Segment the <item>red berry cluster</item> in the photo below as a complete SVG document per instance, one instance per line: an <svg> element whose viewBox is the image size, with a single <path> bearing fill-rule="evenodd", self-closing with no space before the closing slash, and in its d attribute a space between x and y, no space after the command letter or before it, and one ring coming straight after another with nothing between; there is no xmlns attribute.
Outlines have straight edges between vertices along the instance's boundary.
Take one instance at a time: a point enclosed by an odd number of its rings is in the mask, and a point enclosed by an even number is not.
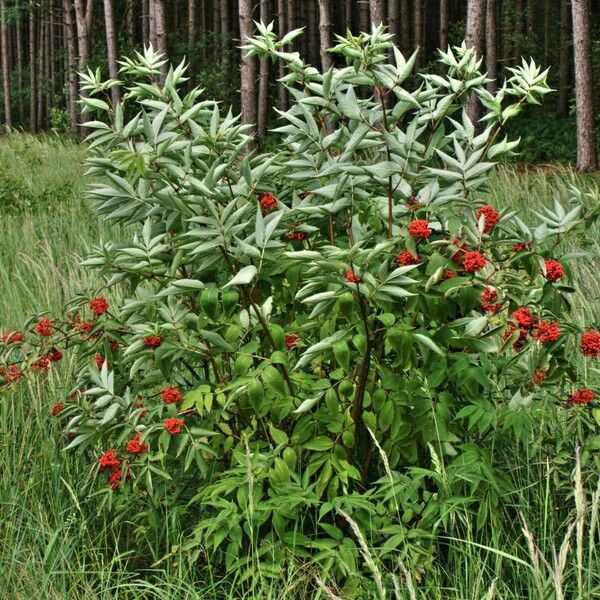
<svg viewBox="0 0 600 600"><path fill-rule="evenodd" d="M296 334L294 333L290 333L292 334L287 334L285 337L285 345L287 349L291 349L292 348L300 341L300 337Z"/></svg>
<svg viewBox="0 0 600 600"><path fill-rule="evenodd" d="M569 398L569 403L574 404L583 405L587 404L595 398L596 394L595 392L588 388L582 388L572 392Z"/></svg>
<svg viewBox="0 0 600 600"><path fill-rule="evenodd" d="M498 296L497 292L494 288L490 287L486 287L481 294L480 299L480 304L481 308L485 311L493 314L497 313L501 306L498 303Z"/></svg>
<svg viewBox="0 0 600 600"><path fill-rule="evenodd" d="M477 221L484 215L484 233L489 233L493 227L497 224L500 218L500 214L490 205L485 205L477 210L475 214Z"/></svg>
<svg viewBox="0 0 600 600"><path fill-rule="evenodd" d="M148 336L143 338L143 342L145 346L152 348L156 348L160 345L162 340L160 336L154 335L152 336Z"/></svg>
<svg viewBox="0 0 600 600"><path fill-rule="evenodd" d="M351 270L348 270L345 277L347 282L356 284L361 282L361 278L357 275Z"/></svg>
<svg viewBox="0 0 600 600"><path fill-rule="evenodd" d="M550 282L554 282L563 277L565 273L563 267L561 263L553 259L547 259L545 262L545 269L546 273L545 275L546 279Z"/></svg>
<svg viewBox="0 0 600 600"><path fill-rule="evenodd" d="M465 271L473 273L479 270L485 266L487 262L485 258L480 252L476 251L469 251L464 255L463 266Z"/></svg>
<svg viewBox="0 0 600 600"><path fill-rule="evenodd" d="M420 256L416 255L416 256L412 254L409 250L405 249L397 257L397 262L401 265L406 266L419 264L422 260Z"/></svg>
<svg viewBox="0 0 600 600"><path fill-rule="evenodd" d="M128 441L126 448L127 452L138 455L146 453L148 450L148 444L144 442L143 444L141 441L141 433L138 432L132 440Z"/></svg>
<svg viewBox="0 0 600 600"><path fill-rule="evenodd" d="M7 344L12 344L22 342L24 338L22 332L18 331L7 331L0 337L1 341Z"/></svg>
<svg viewBox="0 0 600 600"><path fill-rule="evenodd" d="M512 249L515 253L518 252L529 250L531 250L531 244L527 243L517 243L512 246Z"/></svg>
<svg viewBox="0 0 600 600"><path fill-rule="evenodd" d="M184 425L184 420L179 418L169 418L164 423L164 427L167 432L171 435L176 435L180 433Z"/></svg>
<svg viewBox="0 0 600 600"><path fill-rule="evenodd" d="M113 449L109 449L101 455L98 462L100 471L111 470L108 480L109 486L114 490L118 489L122 478L121 467L121 460L116 455L116 451Z"/></svg>
<svg viewBox="0 0 600 600"><path fill-rule="evenodd" d="M54 330L53 323L48 317L44 317L37 323L35 329L38 335L44 337L48 337L52 335Z"/></svg>
<svg viewBox="0 0 600 600"><path fill-rule="evenodd" d="M277 208L277 199L271 192L263 194L259 197L259 204L263 215L267 214L271 212Z"/></svg>
<svg viewBox="0 0 600 600"><path fill-rule="evenodd" d="M419 239L426 239L432 234L432 230L429 227L429 221L422 219L411 221L408 227L409 235L414 238Z"/></svg>
<svg viewBox="0 0 600 600"><path fill-rule="evenodd" d="M302 232L288 232L287 237L288 240L305 240L307 237L306 233Z"/></svg>
<svg viewBox="0 0 600 600"><path fill-rule="evenodd" d="M547 374L547 370L543 368L541 368L536 370L533 376L532 381L534 385L538 385L542 383L545 379Z"/></svg>
<svg viewBox="0 0 600 600"><path fill-rule="evenodd" d="M538 341L543 344L554 342L558 340L560 336L560 330L557 321L549 321L543 320L537 324L533 337Z"/></svg>
<svg viewBox="0 0 600 600"><path fill-rule="evenodd" d="M592 358L600 358L600 334L596 329L591 329L583 333L581 340L581 349L584 356Z"/></svg>
<svg viewBox="0 0 600 600"><path fill-rule="evenodd" d="M162 400L165 404L174 404L179 403L182 399L182 393L177 388L173 387L167 387L161 392L161 396Z"/></svg>
<svg viewBox="0 0 600 600"><path fill-rule="evenodd" d="M107 300L103 297L97 297L89 300L89 306L91 310L96 317L102 316L108 312L109 305Z"/></svg>

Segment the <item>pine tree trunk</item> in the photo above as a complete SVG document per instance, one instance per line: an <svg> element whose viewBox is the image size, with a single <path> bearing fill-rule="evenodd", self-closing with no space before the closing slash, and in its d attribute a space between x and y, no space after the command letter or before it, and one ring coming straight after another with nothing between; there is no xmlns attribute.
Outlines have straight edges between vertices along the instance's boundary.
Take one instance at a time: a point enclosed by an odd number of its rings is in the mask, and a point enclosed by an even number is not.
<svg viewBox="0 0 600 600"><path fill-rule="evenodd" d="M387 19L389 28L389 32L394 36L393 41L398 46L400 42L400 11L399 0L388 0L388 8Z"/></svg>
<svg viewBox="0 0 600 600"><path fill-rule="evenodd" d="M474 48L479 58L483 55L484 30L485 14L485 4L480 0L468 0L467 11L466 36L466 44L468 48ZM480 102L475 94L471 94L467 106L467 113L477 130L479 121L482 115L481 106Z"/></svg>
<svg viewBox="0 0 600 600"><path fill-rule="evenodd" d="M371 30L370 15L369 0L357 0L358 6L358 10L359 28L360 32L370 32Z"/></svg>
<svg viewBox="0 0 600 600"><path fill-rule="evenodd" d="M4 120L7 127L12 128L11 92L9 55L8 32L7 19L5 3L3 1L0 6L0 16L1 20L0 31L1 42L2 62L3 89L4 99Z"/></svg>
<svg viewBox="0 0 600 600"><path fill-rule="evenodd" d="M43 71L46 84L44 91L45 99L43 117L43 128L47 129L50 124L50 107L52 106L53 98L52 78L51 57L51 21L52 17L50 11L50 0L46 1L46 17L44 21L44 32L43 57Z"/></svg>
<svg viewBox="0 0 600 600"><path fill-rule="evenodd" d="M23 51L23 40L22 36L23 32L23 14L21 10L19 1L17 0L18 19L16 23L16 46L17 84L20 90L24 90L23 72L24 68ZM25 120L24 111L23 94L19 93L18 100L19 124L23 127Z"/></svg>
<svg viewBox="0 0 600 600"><path fill-rule="evenodd" d="M94 29L93 30L94 8L94 0L87 0L85 16L85 21L88 34L87 43L88 41L87 54L88 58L91 54L92 45L93 43L92 36Z"/></svg>
<svg viewBox="0 0 600 600"><path fill-rule="evenodd" d="M157 42L156 19L156 0L148 0L148 28L149 42L152 47L156 52L158 44Z"/></svg>
<svg viewBox="0 0 600 600"><path fill-rule="evenodd" d="M414 48L413 39L411 35L412 29L412 14L410 8L409 0L401 0L400 5L400 24L401 33L400 46L402 53L406 55L411 54Z"/></svg>
<svg viewBox="0 0 600 600"><path fill-rule="evenodd" d="M196 4L196 0L188 0L187 26L188 34L188 45L189 49L188 52L192 53L192 49L193 49L196 43L197 39L197 27Z"/></svg>
<svg viewBox="0 0 600 600"><path fill-rule="evenodd" d="M156 36L157 49L159 53L163 55L165 59L168 58L167 31L164 0L154 0ZM167 62L161 67L161 75L160 79L161 85L164 84L169 67Z"/></svg>
<svg viewBox="0 0 600 600"><path fill-rule="evenodd" d="M569 45L571 37L571 31L570 22L571 14L569 4L570 0L561 0L560 44L559 53L559 74L558 97L558 105L557 109L560 116L567 116L569 111L569 90L570 68L570 58Z"/></svg>
<svg viewBox="0 0 600 600"><path fill-rule="evenodd" d="M73 17L71 9L71 2L68 0L63 0L63 10L65 35L67 46L68 82L69 95L68 100L68 110L70 118L72 131L76 132L78 121L77 97L78 99L77 72L77 64L76 51L73 28Z"/></svg>
<svg viewBox="0 0 600 600"><path fill-rule="evenodd" d="M149 0L142 0L142 42L145 49L150 43L150 39L149 20L150 20L149 13Z"/></svg>
<svg viewBox="0 0 600 600"><path fill-rule="evenodd" d="M45 19L44 4L41 5L40 17L38 25L38 46L36 56L38 57L37 64L37 79L38 83L37 90L37 102L36 106L37 112L36 118L37 122L37 130L42 132L43 128L44 94L44 90L41 84L44 80L44 64L45 34L46 30L45 25Z"/></svg>
<svg viewBox="0 0 600 600"><path fill-rule="evenodd" d="M269 61L263 58L260 63L259 87L258 110L258 136L263 139L267 133L269 110L270 106L269 99ZM269 0L260 0L260 20L265 24L269 22L270 13L269 8Z"/></svg>
<svg viewBox="0 0 600 600"><path fill-rule="evenodd" d="M487 0L486 19L486 68L488 77L494 80L487 84L488 90L494 94L497 89L497 64L498 60L497 53L498 49L497 30L497 9L496 0Z"/></svg>
<svg viewBox="0 0 600 600"><path fill-rule="evenodd" d="M280 37L283 37L287 31L287 22L285 10L285 0L277 0L278 24L278 32ZM279 101L278 103L280 111L287 111L288 99L287 91L283 84L280 83L278 89ZM280 59L278 67L278 75L279 79L283 78L286 74L285 67L285 63Z"/></svg>
<svg viewBox="0 0 600 600"><path fill-rule="evenodd" d="M36 107L37 88L36 69L36 21L35 14L36 10L34 6L30 7L29 20L29 76L30 98L29 116L30 124L30 130L33 134L37 132Z"/></svg>
<svg viewBox="0 0 600 600"><path fill-rule="evenodd" d="M256 79L256 62L254 58L248 55L246 51L242 49L241 56L241 114L242 122L252 126L248 133L255 133L257 118ZM252 37L253 33L253 0L239 0L239 12L240 34L241 40Z"/></svg>
<svg viewBox="0 0 600 600"><path fill-rule="evenodd" d="M105 27L108 62L109 74L111 79L118 79L119 77L117 62L117 40L114 27L114 13L113 0L103 0L104 4ZM116 106L120 101L120 86L115 86L111 88L111 95L113 106Z"/></svg>
<svg viewBox="0 0 600 600"><path fill-rule="evenodd" d="M423 5L423 0L414 0L414 45L419 48L419 53L417 59L418 66L422 66L425 62L424 42Z"/></svg>
<svg viewBox="0 0 600 600"><path fill-rule="evenodd" d="M385 23L384 15L384 11L383 0L369 0L370 16L370 20L372 25L378 26Z"/></svg>
<svg viewBox="0 0 600 600"><path fill-rule="evenodd" d="M580 171L591 171L598 168L593 99L592 64L590 20L590 9L588 0L572 0L573 39L574 43L575 80L577 119L577 166Z"/></svg>
<svg viewBox="0 0 600 600"><path fill-rule="evenodd" d="M319 19L319 10L318 1L311 1L307 7L308 13L308 30L306 36L308 39L308 59L311 64L316 65L320 64L320 42Z"/></svg>
<svg viewBox="0 0 600 600"><path fill-rule="evenodd" d="M221 53L223 58L227 60L229 57L231 34L231 25L229 1L227 0L221 0L221 7L220 31L221 35Z"/></svg>
<svg viewBox="0 0 600 600"><path fill-rule="evenodd" d="M321 65L323 72L324 72L330 69L333 63L331 54L327 51L332 45L332 25L330 0L319 0L319 29L320 49Z"/></svg>
<svg viewBox="0 0 600 600"><path fill-rule="evenodd" d="M439 47L443 50L447 50L448 46L448 0L440 0L440 17L439 40Z"/></svg>
<svg viewBox="0 0 600 600"><path fill-rule="evenodd" d="M133 48L135 45L135 0L128 0L127 4L126 15L127 44L129 49Z"/></svg>

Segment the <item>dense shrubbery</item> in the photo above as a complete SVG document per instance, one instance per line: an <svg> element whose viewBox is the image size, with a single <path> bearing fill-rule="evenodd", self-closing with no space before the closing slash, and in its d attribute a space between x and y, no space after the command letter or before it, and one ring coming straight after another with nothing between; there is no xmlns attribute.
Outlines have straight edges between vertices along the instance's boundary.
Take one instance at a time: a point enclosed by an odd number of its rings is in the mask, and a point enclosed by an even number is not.
<svg viewBox="0 0 600 600"><path fill-rule="evenodd" d="M446 76L422 74L422 86L411 92L400 87L413 69L414 56L405 61L382 31L339 40L335 50L349 65L321 75L265 30L250 46L252 51L288 63L287 83L297 103L283 116L280 148L269 155L248 154L245 126L194 90L180 97L184 66L172 70L162 90L154 82L161 60L150 53L126 62L122 73L129 82L124 107L137 107L136 117L126 123L123 106L113 115L101 95L112 83L89 80L88 109L99 114L91 124L89 169L97 181L90 191L99 212L110 221L128 224L137 231L129 243L106 243L85 261L126 299L75 298L67 318L37 317L24 325L22 333L5 332L2 359L6 384L13 385L27 368L45 373L66 349L80 348L81 370L71 395L53 409L73 447L90 455L90 477L98 477L100 507L134 524L139 534L163 527L164 513L184 531L183 549L192 561L209 558L210 564L251 574L257 560L277 573L291 556L318 560L320 570L352 587L360 558L359 530L393 571L399 558L417 575L438 555L434 533L460 530L463 513L476 513L479 527L494 526L495 508L503 499L503 473L487 440L493 435L496 448L516 444L534 423L517 408L537 402L556 402L558 411L593 401L595 393L577 380L577 357L600 355L600 333L575 327L569 319L569 272L575 255L558 255L558 244L576 225L592 223L600 209L586 210L582 194L573 188L572 206L539 214L540 225L532 231L513 213L502 213L479 200L495 162L517 146L502 137L502 128L524 103L536 103L547 90L544 72L524 62L495 97L487 93L473 53L461 47L440 55ZM477 93L488 109L483 133L477 134L462 108L471 93ZM594 421L583 412L582 421L594 429Z"/></svg>

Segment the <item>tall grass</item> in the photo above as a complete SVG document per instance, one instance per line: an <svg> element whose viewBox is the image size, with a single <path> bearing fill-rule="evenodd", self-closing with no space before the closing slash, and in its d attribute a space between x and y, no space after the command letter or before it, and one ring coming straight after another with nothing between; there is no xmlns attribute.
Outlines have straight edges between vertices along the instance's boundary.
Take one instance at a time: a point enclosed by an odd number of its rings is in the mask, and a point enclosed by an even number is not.
<svg viewBox="0 0 600 600"><path fill-rule="evenodd" d="M48 409L65 395L74 367L69 358L45 380L31 380L15 395L0 397L0 599L13 600L29 599L68 600L82 597L93 600L155 598L160 600L234 598L270 599L348 598L328 582L327 573L292 563L282 576L259 576L241 583L235 576L219 580L211 575L209 563L192 573L179 558L179 532L176 524L165 529L161 546L173 549L165 560L153 554L152 543L133 537L127 523L113 523L105 513L98 513L93 490L82 483L92 460L61 451L60 432ZM598 478L591 477L595 457L588 452L575 453L571 430L563 418L548 411L547 422L525 433L523 444L503 456L509 475L501 510L501 528L475 527L475 514L466 510L461 536L440 535L437 545L445 560L434 562L425 573L412 573L400 561L393 572L379 560L378 548L371 548L358 530L353 533L373 582L370 598L412 599L591 598L600 595L600 564L597 550L600 491ZM47 204L6 215L0 222L0 327L14 327L38 310L60 311L68 297L97 283L77 265L89 246L112 236L81 197L84 186L81 148L55 139L41 139L23 135L0 141L0 173L11 171L17 179L28 179L34 197L44 197L44 189L63 190L63 196L52 197ZM490 198L495 205L516 210L538 209L556 197L566 203L571 182L583 187L596 185L594 178L582 178L569 170L528 171L501 169L493 180ZM600 320L600 283L597 278L600 232L594 227L584 236L568 243L570 248L587 248L593 256L578 263L576 308L583 321Z"/></svg>

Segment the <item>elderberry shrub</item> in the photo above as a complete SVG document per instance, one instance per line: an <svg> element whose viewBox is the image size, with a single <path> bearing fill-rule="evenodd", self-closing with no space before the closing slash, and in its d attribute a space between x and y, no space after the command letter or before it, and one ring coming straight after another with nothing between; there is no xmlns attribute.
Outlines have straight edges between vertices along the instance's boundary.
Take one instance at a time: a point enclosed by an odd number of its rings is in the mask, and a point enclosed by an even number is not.
<svg viewBox="0 0 600 600"><path fill-rule="evenodd" d="M316 562L338 582L360 569L359 548L345 516L365 532L378 558L396 568L398 556L416 573L436 556L434 530L459 527L458 513L478 512L478 526L492 525L502 495L488 473L503 473L485 444L525 443L538 405L554 401L557 410L586 411L596 392L577 381L578 361L600 357L600 332L575 326L569 316L573 256L561 254L559 242L576 227L592 223L600 212L575 188L568 209L558 204L538 216L541 225L531 230L514 212L503 212L483 200L494 164L513 153L517 143L503 137L503 125L527 103L537 103L548 90L545 74L533 63L522 63L494 96L488 91L475 54L462 46L438 54L445 75L421 74L416 87L406 88L416 57L404 58L383 30L339 39L332 51L344 65L322 73L284 48L299 32L280 40L262 24L259 37L248 41L248 52L287 64L285 83L294 102L275 131L281 142L270 155L253 152L247 126L193 89L183 93L185 65L171 69L163 87L156 83L163 58L149 50L123 62L124 101L115 108L102 99L115 81L102 81L98 73L86 76L85 110L97 116L90 123L88 168L94 179L88 194L106 221L128 225L131 241L98 246L83 264L106 282L103 288L73 300L68 318L41 316L2 336L2 375L8 388L32 368L45 373L64 350L76 349L81 370L70 395L50 410L64 425L65 445L97 464L91 486L105 487L100 504L139 528L140 534L157 529L163 514L177 514L191 562L206 552L213 564L229 568L250 566L253 554L281 569L291 555ZM466 114L465 103L474 94L486 109L479 133ZM122 301L105 300L115 286ZM443 463L445 480L434 476Z"/></svg>

